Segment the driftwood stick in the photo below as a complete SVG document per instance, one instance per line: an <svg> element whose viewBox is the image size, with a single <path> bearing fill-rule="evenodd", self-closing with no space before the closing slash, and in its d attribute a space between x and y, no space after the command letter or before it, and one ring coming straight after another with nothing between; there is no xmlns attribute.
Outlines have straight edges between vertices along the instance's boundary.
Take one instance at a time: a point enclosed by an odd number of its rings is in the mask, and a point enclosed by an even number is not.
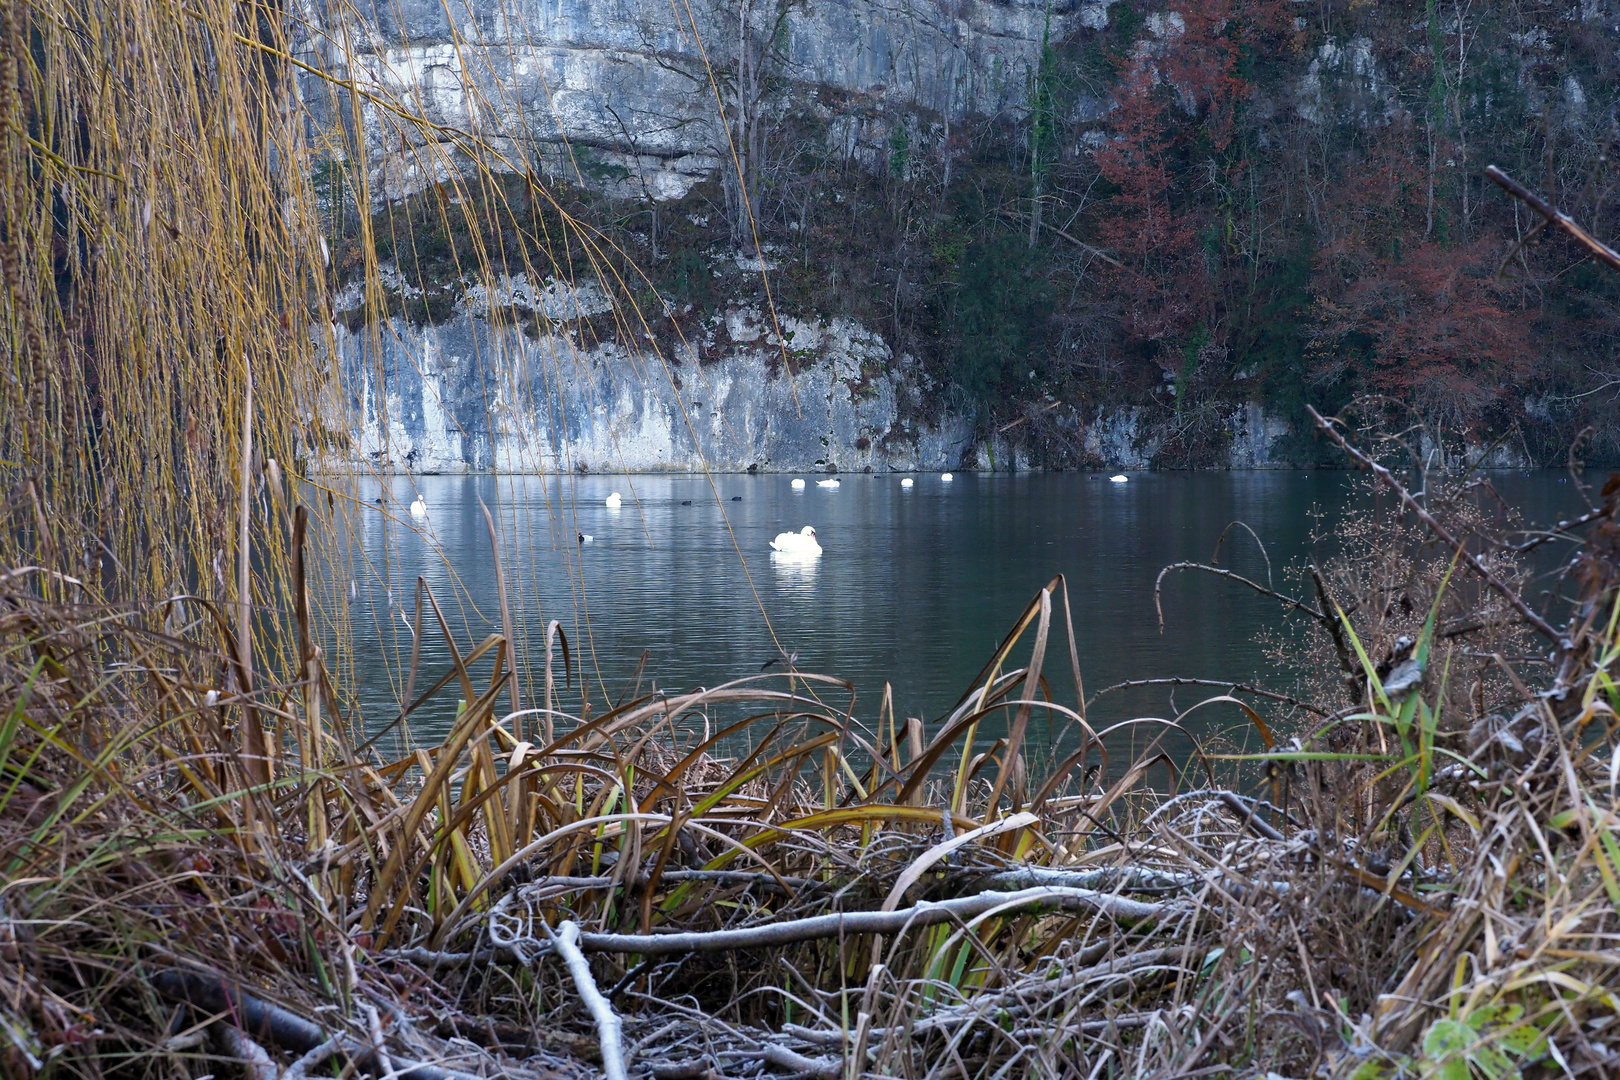
<svg viewBox="0 0 1620 1080"><path fill-rule="evenodd" d="M281 1049L306 1054L329 1040L327 1032L310 1020L289 1011L256 998L228 984L222 975L170 970L158 972L150 981L154 989L173 1000L186 1003L208 1014L232 1013L243 1033ZM393 1077L397 1080L478 1080L468 1074L433 1065L394 1059ZM341 1051L354 1059L360 1069L379 1076L383 1073L377 1055L353 1040L339 1037Z"/></svg>
<svg viewBox="0 0 1620 1080"><path fill-rule="evenodd" d="M244 1074L249 1080L277 1080L278 1069L266 1051L259 1045L230 1023L228 1019L219 1025L219 1031L224 1048L229 1055L242 1065Z"/></svg>
<svg viewBox="0 0 1620 1080"><path fill-rule="evenodd" d="M1353 446L1334 426L1333 422L1325 418L1312 407L1306 407L1319 429L1344 452L1375 475L1437 537L1493 589L1505 598L1531 627L1561 649L1567 647L1567 642L1547 621L1530 607L1519 594L1504 582L1427 511L1386 468Z"/></svg>
<svg viewBox="0 0 1620 1080"><path fill-rule="evenodd" d="M1050 1001L1057 996L1095 980L1115 977L1149 968L1175 968L1201 962L1205 954L1202 949L1191 946L1171 946L1152 949L1120 957L1064 974L1034 986L1018 985L1006 990L985 995L960 1005L947 1007L913 1025L913 1031L921 1032L936 1027L946 1027L968 1020L1000 1015L1015 1016L1038 1012L1042 1003Z"/></svg>
<svg viewBox="0 0 1620 1080"><path fill-rule="evenodd" d="M784 1046L766 1043L759 1055L768 1064L797 1073L805 1074L817 1080L837 1080L844 1075L844 1067L842 1062L833 1057L808 1058Z"/></svg>
<svg viewBox="0 0 1620 1080"><path fill-rule="evenodd" d="M1111 867L1083 870L1031 865L1025 865L995 872L979 879L982 885L999 890L1016 890L1040 887L1059 887L1104 890L1137 891L1181 891L1200 888L1207 882L1198 874L1174 873L1146 868L1127 868Z"/></svg>
<svg viewBox="0 0 1620 1080"><path fill-rule="evenodd" d="M1236 795L1230 792L1222 792L1219 796L1219 801L1253 832L1265 839L1275 842L1282 842L1286 839L1283 834L1267 822L1257 816L1258 806L1253 804L1247 805Z"/></svg>
<svg viewBox="0 0 1620 1080"><path fill-rule="evenodd" d="M553 938L555 948L564 961L585 1005L592 1016L597 1028L606 1080L626 1080L622 1043L622 1023L611 1004L601 993L594 980L588 961L579 947L581 932L577 922L569 920L562 923Z"/></svg>
<svg viewBox="0 0 1620 1080"><path fill-rule="evenodd" d="M827 883L812 879L788 877L780 878L761 872L716 870L669 870L660 875L660 883L704 882L725 885L762 886L781 892L783 885L794 890L822 887ZM549 876L538 878L524 887L530 890L548 890L554 888L574 890L603 889L611 886L642 887L650 880L644 871L638 871L633 877L616 882L610 875L588 876Z"/></svg>
<svg viewBox="0 0 1620 1080"><path fill-rule="evenodd" d="M281 1080L305 1080L310 1070L319 1066L343 1049L344 1041L341 1036L334 1036L304 1054L288 1068Z"/></svg>
<svg viewBox="0 0 1620 1080"><path fill-rule="evenodd" d="M819 939L875 933L892 934L911 926L919 928L960 919L970 919L1000 908L1008 911L1047 906L1064 911L1090 911L1133 922L1155 919L1172 910L1169 903L1146 903L1088 889L1046 886L1011 892L990 891L941 902L921 902L911 907L892 911L869 911L834 913L732 930L645 935L602 933L582 933L578 945L584 951L625 953L649 956L766 948Z"/></svg>

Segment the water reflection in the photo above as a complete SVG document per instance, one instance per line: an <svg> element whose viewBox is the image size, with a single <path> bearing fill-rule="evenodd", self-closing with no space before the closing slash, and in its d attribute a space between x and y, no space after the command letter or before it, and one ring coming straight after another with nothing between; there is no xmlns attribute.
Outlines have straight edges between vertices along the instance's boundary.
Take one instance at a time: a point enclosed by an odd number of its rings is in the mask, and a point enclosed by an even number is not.
<svg viewBox="0 0 1620 1080"><path fill-rule="evenodd" d="M789 476L400 477L358 484L359 546L334 569L340 589L355 589L350 611L356 647L355 684L368 722L379 725L397 714L410 661L416 578L430 584L464 652L501 625L493 558L479 499L487 503L502 537L508 590L529 683L543 680L545 624L557 618L571 644L571 708L579 708L582 679L595 709L634 688L643 649L649 653L640 686L682 690L752 674L770 657L797 653L796 668L849 678L856 689L856 713L870 720L890 683L897 713L933 722L952 706L1030 598L1058 572L1067 578L1082 675L1090 692L1123 680L1175 676L1267 683L1283 680L1263 654L1263 638L1281 624L1275 603L1204 575L1181 574L1165 582L1163 635L1153 608L1153 579L1170 562L1207 559L1227 523L1242 519L1265 542L1279 588L1287 591L1305 560L1323 555L1312 534L1314 512L1332 521L1360 491L1350 473L1135 473L1125 485L1077 474L921 477L907 490L892 476L846 476L840 489L792 489ZM1493 483L1532 520L1553 521L1574 511L1572 487L1551 474L1493 477ZM1153 687L1103 698L1096 721L1135 715L1175 715L1167 687ZM1264 580L1266 565L1252 542L1234 531L1221 549L1222 565ZM825 554L810 562L771 553L772 538L812 524ZM448 669L451 659L429 608L418 689ZM1054 640L1046 673L1056 700L1074 701L1066 642ZM453 719L456 694L445 693L414 719L422 739L433 739ZM419 494L428 508L427 520L413 523L407 508ZM621 509L604 505L612 490L624 493Z"/></svg>
<svg viewBox="0 0 1620 1080"><path fill-rule="evenodd" d="M812 594L820 561L820 555L785 551L771 551L770 562L777 581L783 587L800 591L807 596Z"/></svg>

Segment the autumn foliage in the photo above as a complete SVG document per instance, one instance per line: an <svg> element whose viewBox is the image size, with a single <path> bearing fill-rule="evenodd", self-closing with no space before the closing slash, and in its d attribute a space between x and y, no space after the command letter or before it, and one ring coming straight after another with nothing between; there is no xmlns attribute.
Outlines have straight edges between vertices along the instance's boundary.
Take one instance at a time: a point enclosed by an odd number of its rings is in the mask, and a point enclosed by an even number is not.
<svg viewBox="0 0 1620 1080"><path fill-rule="evenodd" d="M1254 46L1261 31L1277 23L1281 6L1271 0L1213 0L1182 11L1159 13L1148 22L1149 32L1133 45L1113 91L1106 138L1094 153L1097 170L1114 191L1097 224L1097 235L1123 264L1111 277L1121 299L1123 328L1129 337L1145 345L1167 370L1181 365L1175 346L1201 325L1208 326L1219 319L1215 265L1220 262L1219 237L1210 234L1219 212L1204 196L1204 187L1217 176L1228 185L1241 179L1245 163L1232 155L1236 118L1252 87L1239 73L1242 50Z"/></svg>
<svg viewBox="0 0 1620 1080"><path fill-rule="evenodd" d="M1505 399L1528 370L1532 341L1527 319L1516 308L1508 287L1493 277L1500 246L1492 237L1455 250L1426 242L1402 258L1368 259L1348 285L1318 299L1315 314L1317 338L1312 348L1313 377L1326 381L1356 371L1363 388L1408 400L1429 416L1463 428Z"/></svg>
<svg viewBox="0 0 1620 1080"><path fill-rule="evenodd" d="M1114 304L1119 370L1182 415L1190 401L1257 397L1282 413L1309 401L1327 409L1371 393L1478 436L1524 420L1526 398L1578 376L1559 359L1559 338L1578 336L1580 350L1613 352L1615 304L1602 290L1561 307L1548 305L1548 283L1580 262L1579 252L1516 248L1531 223L1479 174L1488 160L1538 176L1545 164L1553 196L1573 205L1609 188L1602 157L1587 151L1585 176L1573 171L1581 147L1559 144L1550 123L1574 124L1570 96L1609 77L1582 66L1589 50L1544 48L1533 58L1523 52L1533 17L1503 11L1450 13L1441 5L1351 6L1303 18L1300 5L1264 0L1171 4L1146 1L1111 7L1112 53L1105 115L1089 135L1089 156L1106 194L1090 212L1095 241L1119 263L1093 272ZM1541 41L1568 30L1549 24Z"/></svg>

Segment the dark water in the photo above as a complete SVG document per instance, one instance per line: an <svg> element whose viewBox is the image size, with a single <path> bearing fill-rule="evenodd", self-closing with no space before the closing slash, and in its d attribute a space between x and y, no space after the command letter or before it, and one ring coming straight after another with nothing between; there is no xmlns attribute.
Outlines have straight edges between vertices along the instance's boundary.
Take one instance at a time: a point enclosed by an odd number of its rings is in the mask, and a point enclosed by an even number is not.
<svg viewBox="0 0 1620 1080"><path fill-rule="evenodd" d="M780 649L796 653L799 669L839 675L855 683L857 716L873 720L887 679L899 714L934 721L954 704L1028 601L1056 574L1066 575L1086 692L1125 680L1169 676L1285 683L1262 654L1262 635L1283 624L1276 603L1205 575L1181 572L1165 580L1163 635L1154 612L1153 586L1161 567L1180 560L1207 560L1227 523L1241 519L1265 542L1278 588L1296 590L1294 572L1312 553L1312 537L1366 494L1355 475L1330 472L1133 473L1124 485L1082 474L918 477L908 491L897 476L848 475L838 490L791 490L789 476L669 477L421 477L360 484L362 546L338 575L355 581L351 619L357 646L356 691L371 727L396 715L412 639L400 612L411 610L416 575L430 582L464 651L500 625L493 557L478 499L486 501L504 535L508 585L538 685L544 622L559 619L576 652L575 688L563 703L577 712L580 671L589 680L594 710L629 689L643 650L649 651L641 689L685 690L755 673ZM1493 474L1495 486L1533 522L1577 512L1576 496L1560 472ZM1103 697L1093 719L1173 713L1215 690L1155 688ZM773 564L770 537L813 524L825 553L813 566ZM1253 539L1236 529L1226 538L1221 564L1262 581L1268 570ZM444 730L458 697L452 687L413 720L414 735L428 741ZM1046 668L1058 701L1074 701L1065 642L1055 635ZM423 671L435 678L450 662L437 629L423 636ZM427 523L413 523L406 507L418 492L429 507ZM613 489L624 495L617 512L602 505ZM387 497L391 522L373 502Z"/></svg>

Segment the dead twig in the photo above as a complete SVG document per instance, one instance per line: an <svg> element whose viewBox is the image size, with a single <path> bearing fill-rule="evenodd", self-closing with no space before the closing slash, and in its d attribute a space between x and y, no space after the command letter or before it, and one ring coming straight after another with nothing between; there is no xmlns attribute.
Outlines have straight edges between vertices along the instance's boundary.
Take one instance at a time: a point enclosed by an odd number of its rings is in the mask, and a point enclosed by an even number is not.
<svg viewBox="0 0 1620 1080"><path fill-rule="evenodd" d="M579 947L581 932L577 922L569 920L562 923L552 938L554 946L566 965L578 991L597 1028L604 1072L608 1080L626 1080L622 1041L622 1022L608 1000L601 993L594 980L587 960Z"/></svg>
<svg viewBox="0 0 1620 1080"><path fill-rule="evenodd" d="M1180 686L1205 686L1226 689L1230 692L1242 692L1284 703L1324 717L1331 714L1328 710L1291 696L1242 683L1235 683L1217 680L1176 677L1127 680L1104 688L1092 697L1091 702L1110 692L1139 687L1159 685Z"/></svg>
<svg viewBox="0 0 1620 1080"><path fill-rule="evenodd" d="M1323 417L1310 405L1306 408L1320 430L1344 452L1375 475L1384 485L1392 490L1406 507L1495 591L1505 598L1528 624L1543 636L1561 648L1566 648L1568 643L1546 620L1532 609L1517 592L1504 582L1425 509L1388 470L1355 447L1335 428L1333 422Z"/></svg>
<svg viewBox="0 0 1620 1080"><path fill-rule="evenodd" d="M1566 214L1554 207L1510 177L1493 164L1485 169L1485 175L1512 196L1520 200L1543 217L1547 223L1564 231L1589 251L1591 255L1615 269L1620 270L1620 255L1587 232Z"/></svg>
<svg viewBox="0 0 1620 1080"><path fill-rule="evenodd" d="M1033 907L1048 907L1068 911L1089 911L1132 922L1155 920L1171 910L1169 903L1146 903L1087 889L1060 887L1041 887L1009 892L989 891L972 896L939 902L921 902L911 907L890 911L840 912L738 929L646 935L605 933L581 933L578 944L584 951L663 955L697 952L722 952L773 947L812 940L877 933L892 934L913 926L919 928L961 919L970 919L994 910L1010 912Z"/></svg>
<svg viewBox="0 0 1620 1080"><path fill-rule="evenodd" d="M1162 579L1171 571L1186 569L1200 570L1244 585L1264 595L1277 600L1292 610L1302 611L1325 625L1331 620L1329 616L1308 604L1283 594L1240 575L1224 569L1197 562L1179 562L1168 565L1161 570L1155 582L1154 595L1155 608L1158 615L1160 634L1164 632L1161 592Z"/></svg>

